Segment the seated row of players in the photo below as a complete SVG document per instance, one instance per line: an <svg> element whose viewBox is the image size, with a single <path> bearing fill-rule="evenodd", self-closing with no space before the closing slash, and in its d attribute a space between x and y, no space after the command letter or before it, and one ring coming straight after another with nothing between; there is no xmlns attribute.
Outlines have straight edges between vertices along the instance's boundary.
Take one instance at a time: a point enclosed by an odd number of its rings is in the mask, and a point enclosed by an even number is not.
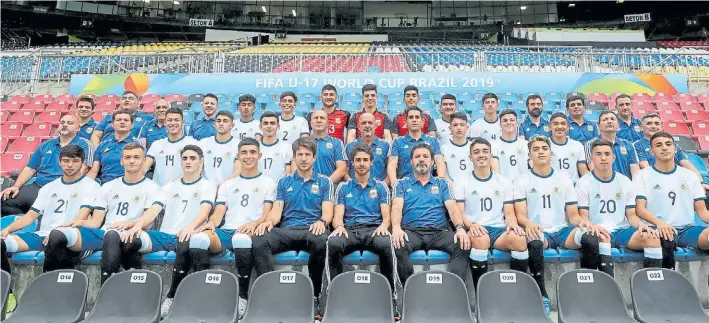
<svg viewBox="0 0 709 323"><path fill-rule="evenodd" d="M248 137L237 145L242 174L218 186L201 177L203 165L208 162L201 147L189 144L180 151L181 171L180 178L161 187L143 175L144 148L134 142L123 147L120 163L125 167L124 175L101 186L81 173L85 153L79 145L63 146L59 155L62 177L44 186L30 211L2 231L2 270L10 270L6 252L45 249L44 270L71 268L78 262L80 250L103 250L101 264L103 281L120 269L141 268L140 254L153 251L176 251L172 285L163 304L162 314L168 313L177 285L191 271L209 267L209 255L230 249L236 254L240 285L240 307L245 308L252 266L258 275L275 269L274 254L288 250L304 250L310 253L309 270L316 292L316 314L324 269L328 266L328 278L342 272L342 256L357 250L370 250L379 256L381 271L395 287L394 266L402 283L414 272L408 255L417 250L442 250L450 254L449 270L464 279L469 267L475 283L487 269L488 248L512 251L511 268L532 274L541 289L547 311L549 303L543 281L543 248L582 249L581 267L602 270L612 275L611 247L644 250L646 267L674 267L674 245L709 250L709 228L693 225L693 211L709 224L703 189L695 175L675 163L676 146L672 136L661 131L651 138L650 153L656 157L654 165L639 172L634 184L625 176L612 170L615 157L611 141L595 140L591 147L594 169L579 180L575 188L568 177L552 169L552 143L544 136L536 135L527 143L532 167L512 182L493 170L492 146L486 139L475 139L467 148L476 168L452 187L449 181L430 176L435 156L430 145L418 142L409 152L412 174L395 182L392 198L387 185L370 174L375 154L366 143L357 143L349 153L355 175L335 188L330 178L314 171L319 147L313 138L300 138L292 145L296 172L275 182L259 170L262 158L261 143ZM41 229L33 233L9 234L28 225L42 215ZM158 230L144 230L152 227L162 210L165 215Z"/></svg>

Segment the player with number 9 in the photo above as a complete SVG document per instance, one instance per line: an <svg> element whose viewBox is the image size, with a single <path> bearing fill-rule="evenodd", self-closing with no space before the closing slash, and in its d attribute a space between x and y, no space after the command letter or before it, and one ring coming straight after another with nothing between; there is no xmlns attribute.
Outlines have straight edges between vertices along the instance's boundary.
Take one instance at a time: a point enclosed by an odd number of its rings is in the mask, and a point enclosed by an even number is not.
<svg viewBox="0 0 709 323"><path fill-rule="evenodd" d="M168 134L167 138L160 139L154 142L146 154L148 158L144 164L143 173L147 173L154 164L155 166L152 179L161 187L172 181L180 178L182 171L180 164L180 158L182 149L188 145L199 145L199 142L190 136L184 135L183 131L184 123L182 110L178 108L169 108L166 113L165 125L167 128Z"/></svg>
<svg viewBox="0 0 709 323"><path fill-rule="evenodd" d="M501 112L499 117L501 130L501 135L498 140L492 143L493 153L494 159L492 165L493 171L497 172L509 179L514 179L528 172L528 157L529 153L527 141L517 134L518 124L517 112L511 109L506 109Z"/></svg>
<svg viewBox="0 0 709 323"><path fill-rule="evenodd" d="M656 226L660 234L663 253L663 268L674 268L674 253L675 247L709 250L709 228L698 224L694 217L695 211L700 221L709 224L709 212L706 207L706 196L699 180L695 174L686 168L678 166L675 160L676 146L673 136L665 132L658 132L650 138L650 151L656 159L653 166L641 170L634 180L639 190L636 204L638 215L646 221Z"/></svg>
<svg viewBox="0 0 709 323"><path fill-rule="evenodd" d="M204 175L207 180L218 185L222 183L226 180L238 176L240 172L240 165L237 155L239 140L240 139L232 135L231 131L234 124L232 113L223 109L216 114L214 126L216 130L217 134L200 140L199 144L205 154L204 169Z"/></svg>

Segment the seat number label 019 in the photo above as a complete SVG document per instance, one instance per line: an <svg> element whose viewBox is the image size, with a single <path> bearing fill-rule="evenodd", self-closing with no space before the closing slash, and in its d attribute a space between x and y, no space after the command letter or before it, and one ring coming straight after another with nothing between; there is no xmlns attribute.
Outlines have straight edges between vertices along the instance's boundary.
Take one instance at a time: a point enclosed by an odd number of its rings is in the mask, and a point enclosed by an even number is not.
<svg viewBox="0 0 709 323"><path fill-rule="evenodd" d="M442 274L428 273L430 274L426 274L426 283L429 284L442 284Z"/></svg>

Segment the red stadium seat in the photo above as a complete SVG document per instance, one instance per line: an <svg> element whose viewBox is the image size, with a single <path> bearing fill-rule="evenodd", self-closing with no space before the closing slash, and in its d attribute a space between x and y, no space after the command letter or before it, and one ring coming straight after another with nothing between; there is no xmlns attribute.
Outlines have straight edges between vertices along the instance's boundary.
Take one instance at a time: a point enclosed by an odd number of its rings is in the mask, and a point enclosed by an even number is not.
<svg viewBox="0 0 709 323"><path fill-rule="evenodd" d="M695 101L679 101L679 106L681 111L696 110L703 110L702 106L697 102Z"/></svg>
<svg viewBox="0 0 709 323"><path fill-rule="evenodd" d="M698 136L697 141L698 145L700 150L709 150L709 135L705 135L707 136Z"/></svg>
<svg viewBox="0 0 709 323"><path fill-rule="evenodd" d="M702 110L689 110L685 112L686 116L685 120L690 121L692 121L709 120L709 115L706 111Z"/></svg>
<svg viewBox="0 0 709 323"><path fill-rule="evenodd" d="M687 125L680 121L679 122L673 121L666 121L668 122L664 122L664 130L673 135L679 135L690 136L691 138L691 133Z"/></svg>
<svg viewBox="0 0 709 323"><path fill-rule="evenodd" d="M111 114L107 111L96 111L92 114L92 119L93 117L94 121L98 122L102 121L105 116Z"/></svg>
<svg viewBox="0 0 709 323"><path fill-rule="evenodd" d="M0 111L0 124L5 122L9 120L10 114L8 111Z"/></svg>
<svg viewBox="0 0 709 323"><path fill-rule="evenodd" d="M4 153L8 145L9 141L10 140L6 137L0 137L0 154Z"/></svg>
<svg viewBox="0 0 709 323"><path fill-rule="evenodd" d="M34 120L35 116L35 112L33 111L19 111L15 113L10 117L9 121L19 122L25 125L29 125L30 123L31 125Z"/></svg>
<svg viewBox="0 0 709 323"><path fill-rule="evenodd" d="M680 122L684 120L684 117L681 112L677 110L667 109L666 110L662 110L658 111L658 113L660 117L663 122L672 121L678 121Z"/></svg>
<svg viewBox="0 0 709 323"><path fill-rule="evenodd" d="M157 94L149 94L144 96L143 97L140 102L140 105L144 106L148 104L151 104L156 101L162 98Z"/></svg>
<svg viewBox="0 0 709 323"><path fill-rule="evenodd" d="M657 110L659 111L668 110L679 110L679 108L674 102L668 101L662 101L656 104L657 106Z"/></svg>
<svg viewBox="0 0 709 323"><path fill-rule="evenodd" d="M29 102L33 99L32 98L30 95L16 95L9 99L8 101L16 101L21 103L22 104Z"/></svg>
<svg viewBox="0 0 709 323"><path fill-rule="evenodd" d="M165 96L165 100L166 100L171 103L172 102L179 101L183 101L183 96L180 94L170 94Z"/></svg>
<svg viewBox="0 0 709 323"><path fill-rule="evenodd" d="M675 94L674 99L677 103L689 101L696 102L697 100L693 95L685 93L677 93L679 94Z"/></svg>
<svg viewBox="0 0 709 323"><path fill-rule="evenodd" d="M13 152L18 152L33 153L39 146L43 140L39 137L29 136L27 137L21 137L14 140L8 147L8 151Z"/></svg>
<svg viewBox="0 0 709 323"><path fill-rule="evenodd" d="M51 111L66 112L70 110L72 103L71 101L63 101L65 100L59 101L55 100L55 101L49 104L45 110L46 111Z"/></svg>
<svg viewBox="0 0 709 323"><path fill-rule="evenodd" d="M673 96L665 93L660 92L656 92L652 97L653 102L657 103L661 102L665 102L669 101L670 102L674 102L674 100Z"/></svg>
<svg viewBox="0 0 709 323"><path fill-rule="evenodd" d="M709 136L709 120L698 120L693 122L691 126L692 126L693 133L696 135L703 136Z"/></svg>
<svg viewBox="0 0 709 323"><path fill-rule="evenodd" d="M0 158L1 163L2 161L2 171L0 171L0 175L5 176L9 176L12 172L17 171L21 171L26 165L29 159L30 154L24 153L15 153L9 152L4 154Z"/></svg>
<svg viewBox="0 0 709 323"><path fill-rule="evenodd" d="M589 93L587 96L587 100L590 101L595 101L603 103L605 105L609 104L608 103L608 98L606 94L605 93L595 92L593 93Z"/></svg>
<svg viewBox="0 0 709 323"><path fill-rule="evenodd" d="M36 119L36 122L45 122L50 124L54 126L58 126L61 118L63 114L59 111L46 111L39 114L38 115Z"/></svg>
<svg viewBox="0 0 709 323"><path fill-rule="evenodd" d="M99 104L97 104L95 108L96 111L102 111L111 112L111 113L116 110L117 106L117 102L115 101L106 101Z"/></svg>
<svg viewBox="0 0 709 323"><path fill-rule="evenodd" d="M118 95L112 94L104 94L97 99L96 103L99 104L103 102L111 101L112 102L118 102L120 99Z"/></svg>
<svg viewBox="0 0 709 323"><path fill-rule="evenodd" d="M2 102L1 106L0 104L0 109L4 111L14 112L15 111L19 111L21 108L23 103L19 101L13 100L10 101Z"/></svg>
<svg viewBox="0 0 709 323"><path fill-rule="evenodd" d="M51 135L52 129L51 125L50 123L42 122L36 122L26 128L24 132L24 136L47 137Z"/></svg>
<svg viewBox="0 0 709 323"><path fill-rule="evenodd" d="M40 101L46 104L47 104L53 101L53 99L52 95L48 94L38 94L33 97L31 101Z"/></svg>
<svg viewBox="0 0 709 323"><path fill-rule="evenodd" d="M47 102L36 100L24 104L22 108L22 110L26 110L38 112L44 111L46 106Z"/></svg>
<svg viewBox="0 0 709 323"><path fill-rule="evenodd" d="M656 113L655 112L653 109L649 108L641 108L633 107L632 112L633 115L639 118L640 118L646 114L652 113Z"/></svg>
<svg viewBox="0 0 709 323"><path fill-rule="evenodd" d="M645 93L633 93L631 97L632 97L633 100L640 101L652 101L652 97L649 94Z"/></svg>
<svg viewBox="0 0 709 323"><path fill-rule="evenodd" d="M4 123L1 128L2 132L1 131L2 136L10 138L15 138L20 136L21 135L24 128L23 124L19 122L15 122L9 121L5 123Z"/></svg>
<svg viewBox="0 0 709 323"><path fill-rule="evenodd" d="M655 110L654 106L650 103L645 101L634 101L632 104L633 109L641 109L650 111Z"/></svg>
<svg viewBox="0 0 709 323"><path fill-rule="evenodd" d="M75 100L74 96L70 94L63 94L56 97L55 97L53 102L61 101L74 102Z"/></svg>

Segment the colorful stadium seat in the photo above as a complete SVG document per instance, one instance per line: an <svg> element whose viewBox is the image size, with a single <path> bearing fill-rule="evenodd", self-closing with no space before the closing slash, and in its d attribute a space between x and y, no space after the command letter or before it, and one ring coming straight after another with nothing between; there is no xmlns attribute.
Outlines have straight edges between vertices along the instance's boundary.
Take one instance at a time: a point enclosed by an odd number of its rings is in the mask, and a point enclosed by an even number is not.
<svg viewBox="0 0 709 323"><path fill-rule="evenodd" d="M20 103L23 104L31 101L32 97L30 95L26 95L16 95L12 97L11 97L9 101L15 101Z"/></svg>
<svg viewBox="0 0 709 323"><path fill-rule="evenodd" d="M695 135L709 135L709 120L697 120L692 123L692 130Z"/></svg>
<svg viewBox="0 0 709 323"><path fill-rule="evenodd" d="M709 135L701 135L697 137L697 142L699 146L699 149L705 151L709 151Z"/></svg>
<svg viewBox="0 0 709 323"><path fill-rule="evenodd" d="M48 102L36 100L37 101L32 101L24 104L22 108L23 111L32 111L39 112L44 111L46 106Z"/></svg>
<svg viewBox="0 0 709 323"><path fill-rule="evenodd" d="M671 134L676 135L680 135L691 136L691 132L687 125L680 121L664 121L664 130Z"/></svg>
<svg viewBox="0 0 709 323"><path fill-rule="evenodd" d="M22 170L25 166L30 156L26 153L16 153L8 152L0 155L0 161L2 161L2 170L0 170L0 176L9 176L13 172Z"/></svg>
<svg viewBox="0 0 709 323"><path fill-rule="evenodd" d="M54 98L54 102L61 101L74 102L74 96L70 94L63 94Z"/></svg>
<svg viewBox="0 0 709 323"><path fill-rule="evenodd" d="M51 110L53 111L46 111L39 114L37 116L35 121L38 122L45 122L50 124L53 126L58 126L60 120L63 115L60 111L56 110Z"/></svg>
<svg viewBox="0 0 709 323"><path fill-rule="evenodd" d="M0 136L0 154L4 153L5 152L7 147L8 147L9 141L10 140L6 137L2 136L1 138Z"/></svg>
<svg viewBox="0 0 709 323"><path fill-rule="evenodd" d="M102 95L97 99L96 104L100 104L104 102L117 102L121 99L120 98L118 95L114 94L105 94L103 95Z"/></svg>
<svg viewBox="0 0 709 323"><path fill-rule="evenodd" d="M3 102L0 106L2 110L2 111L11 112L19 111L21 108L23 103L19 101L15 100L11 100L9 101Z"/></svg>
<svg viewBox="0 0 709 323"><path fill-rule="evenodd" d="M678 101L679 106L681 111L696 110L704 110L704 109L698 102L694 101Z"/></svg>
<svg viewBox="0 0 709 323"><path fill-rule="evenodd" d="M665 93L660 92L656 92L652 97L653 102L657 103L666 102L674 102L674 100L673 96Z"/></svg>
<svg viewBox="0 0 709 323"><path fill-rule="evenodd" d="M32 154L37 148L41 144L42 140L41 138L32 136L22 137L16 139L9 145L8 150L10 152L23 153L27 153Z"/></svg>
<svg viewBox="0 0 709 323"><path fill-rule="evenodd" d="M23 135L26 136L49 137L51 135L52 127L50 123L42 122L35 122L26 128Z"/></svg>
<svg viewBox="0 0 709 323"><path fill-rule="evenodd" d="M46 111L57 111L68 112L72 106L72 101L60 100L56 100L52 102L47 106Z"/></svg>
<svg viewBox="0 0 709 323"><path fill-rule="evenodd" d="M20 136L21 135L24 128L23 124L20 122L13 121L10 121L3 123L1 128L2 130L0 133L4 136L10 138L15 138Z"/></svg>
<svg viewBox="0 0 709 323"><path fill-rule="evenodd" d="M13 122L18 122L27 125L31 124L34 120L35 116L35 112L33 111L27 111L23 110L21 111L15 112L10 118L8 121Z"/></svg>
<svg viewBox="0 0 709 323"><path fill-rule="evenodd" d="M9 120L10 114L8 111L0 111L0 123L3 123Z"/></svg>
<svg viewBox="0 0 709 323"><path fill-rule="evenodd" d="M183 96L180 94L168 94L170 95L166 95L164 99L168 101L168 102L183 101Z"/></svg>
<svg viewBox="0 0 709 323"><path fill-rule="evenodd" d="M696 110L692 109L694 110L689 110L685 111L686 116L684 120L691 121L704 121L709 120L709 113L703 110Z"/></svg>
<svg viewBox="0 0 709 323"><path fill-rule="evenodd" d="M94 119L94 121L98 122L102 121L104 117L110 114L110 112L108 111L95 111L92 115L92 119Z"/></svg>
<svg viewBox="0 0 709 323"><path fill-rule="evenodd" d="M693 95L686 93L676 93L674 97L674 101L678 103L682 102L686 102L688 101L693 102L697 102L697 100Z"/></svg>
<svg viewBox="0 0 709 323"><path fill-rule="evenodd" d="M701 301L695 288L688 279L681 274L672 270L657 268L649 268L635 271L631 278L631 293L634 317L640 322L708 322L709 318L702 307ZM672 290L671 294L666 292Z"/></svg>
<svg viewBox="0 0 709 323"><path fill-rule="evenodd" d="M683 121L684 117L680 111L671 109L667 109L665 110L659 110L658 113L663 122L674 121Z"/></svg>

